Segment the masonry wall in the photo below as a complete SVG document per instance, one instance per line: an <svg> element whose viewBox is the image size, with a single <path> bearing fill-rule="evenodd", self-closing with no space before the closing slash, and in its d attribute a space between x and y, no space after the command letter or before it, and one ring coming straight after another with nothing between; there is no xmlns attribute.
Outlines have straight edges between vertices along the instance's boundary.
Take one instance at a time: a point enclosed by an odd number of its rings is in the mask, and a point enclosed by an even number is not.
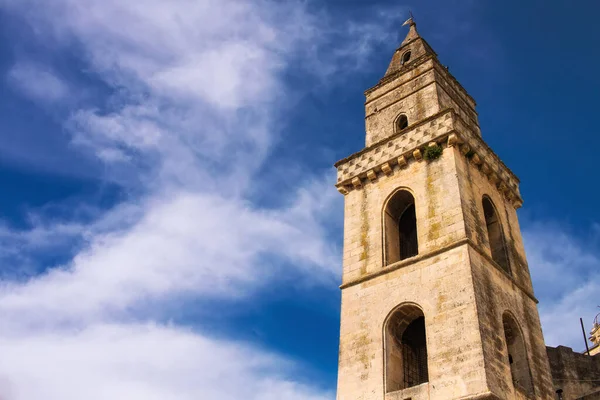
<svg viewBox="0 0 600 400"><path fill-rule="evenodd" d="M366 115L368 116L374 112L374 108L380 104L373 102L387 95L395 96L391 93L397 90L405 83L411 81L425 72L432 69L433 65L432 60L426 60L422 62L415 62L414 66L406 70L403 74L395 76L388 81L385 85L379 85L366 91ZM392 99L396 97L389 97Z"/></svg>
<svg viewBox="0 0 600 400"><path fill-rule="evenodd" d="M469 253L473 271L473 279L475 283L475 292L479 323L486 363L487 378L490 389L500 398L507 399L518 397L525 397L523 393L516 389L512 381L503 325L503 315L506 311L515 319L519 326L525 344L528 362L533 384L533 399L553 399L552 383L545 351L545 346L537 309L536 302L520 289L516 287L510 278L501 270L491 265L490 260L475 249L471 247Z"/></svg>
<svg viewBox="0 0 600 400"><path fill-rule="evenodd" d="M459 398L465 393L498 398L526 398L526 394L513 386L502 322L502 314L508 311L518 324L523 338L532 381L534 399L553 399L551 378L536 304L531 283L515 207L481 169L483 164L466 157L460 146L444 147L441 158L431 161L410 159L407 166L394 164L392 174L378 174L376 179L365 180L361 186L349 191L345 197L344 268L343 277L339 399L369 399L382 398L384 392L383 325L385 318L394 307L404 301L413 302L431 312L429 322L425 311L428 341L445 340L446 350L429 354L431 376L429 384L388 395L386 400L419 399L427 390L429 398ZM383 211L387 200L398 188L405 188L414 195L417 221L419 256L385 266L384 246ZM484 218L482 200L484 193L493 201L506 241L511 272L507 273L493 261ZM456 334L462 336L456 346L436 333L445 329L450 336L456 320L462 324ZM465 373L449 374L445 371L435 378L435 368L451 368L455 366ZM448 302L458 307L444 312L431 303ZM443 112L426 126L443 128L439 121L447 121ZM366 162L375 155L376 147L359 157ZM463 318L473 318L477 326L473 331ZM430 282L438 273L441 290ZM438 259L461 249L460 256ZM453 357L460 357L466 364L458 363ZM433 387L437 392L436 397L431 396Z"/></svg>
<svg viewBox="0 0 600 400"><path fill-rule="evenodd" d="M435 58L429 58L418 62L417 66L380 87L367 94L366 107L366 147L394 134L394 121L401 111L407 115L410 124L428 117L444 109L451 108L481 136L474 100L469 97L451 75Z"/></svg>
<svg viewBox="0 0 600 400"><path fill-rule="evenodd" d="M424 254L441 248L465 237L465 231L454 158L455 154L452 148L446 148L439 159L431 162L411 160L405 168L395 165L391 176L380 176L375 182L366 184L359 190L354 190L345 195L345 216L343 266L343 283L353 281L368 274L380 271L384 266L383 235L383 210L387 199L399 188L406 188L414 195L416 213L419 254Z"/></svg>
<svg viewBox="0 0 600 400"><path fill-rule="evenodd" d="M484 365L472 288L473 284L469 266L466 247L464 245L363 282L343 289L339 362L338 400L390 400L451 399L464 397L470 394L486 392ZM385 395L385 377L383 329L386 318L395 308L406 302L416 303L423 309L426 325L429 374L429 383Z"/></svg>
<svg viewBox="0 0 600 400"><path fill-rule="evenodd" d="M523 393L515 389L511 377L502 319L504 313L509 312L519 325L525 343L534 389L534 399L553 399L548 362L546 357L544 340L526 259L516 211L513 205L507 202L496 186L480 170L478 166L462 155L456 158L467 235L471 241L469 252L475 286L475 294L483 346L486 362L487 379L490 389L502 399L525 397ZM510 265L511 273L507 273L492 260L482 203L483 195L488 196L493 202L505 236Z"/></svg>
<svg viewBox="0 0 600 400"><path fill-rule="evenodd" d="M551 369L554 390L563 389L563 400L572 400L581 398L590 399L600 399L600 355L590 356L574 352L570 347L558 346L557 348L547 347L546 349Z"/></svg>
<svg viewBox="0 0 600 400"><path fill-rule="evenodd" d="M395 126L394 122L400 113L406 114L410 125L433 115L440 111L437 99L437 93L434 81L434 73L430 60L410 72L403 75L391 84L385 85L386 91L376 91L367 98L366 133L366 145L368 146L395 133Z"/></svg>
<svg viewBox="0 0 600 400"><path fill-rule="evenodd" d="M382 399L384 395L384 360L383 337L384 321L393 309L404 302L416 303L424 310L426 324L429 366L429 383L388 395L387 400L401 400L410 397L414 400L425 398L450 399L486 391L484 364L475 306L472 277L468 257L464 224L455 167L457 152L452 148L446 148L440 158L431 162L412 160L404 169L396 165L391 176L382 176L377 180L347 194L345 200L344 266L343 280L344 285L379 274L367 281L343 288L338 393L338 400L359 400ZM383 211L387 198L399 188L407 188L413 193L415 200L419 248L419 255L412 259L399 262L387 267L383 265Z"/></svg>
<svg viewBox="0 0 600 400"><path fill-rule="evenodd" d="M466 234L476 247L491 257L491 251L486 226L482 200L484 195L488 196L494 204L504 235L513 280L518 285L531 294L533 294L533 289L517 214L515 207L505 199L504 195L500 193L495 183L490 182L487 176L483 174L480 168L463 155L457 158L457 169L464 216L466 223Z"/></svg>
<svg viewBox="0 0 600 400"><path fill-rule="evenodd" d="M442 66L438 63L434 63L435 68L434 73L437 84L438 97L441 109L448 108L452 108L465 121L481 135L479 127L477 112L475 110L475 105L473 101L467 97L454 81L448 72L444 70Z"/></svg>

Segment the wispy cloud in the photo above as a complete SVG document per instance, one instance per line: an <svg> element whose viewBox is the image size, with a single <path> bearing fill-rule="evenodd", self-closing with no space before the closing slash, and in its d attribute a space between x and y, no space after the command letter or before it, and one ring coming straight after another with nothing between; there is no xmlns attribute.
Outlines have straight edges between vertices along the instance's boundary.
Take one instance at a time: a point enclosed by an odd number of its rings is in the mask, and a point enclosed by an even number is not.
<svg viewBox="0 0 600 400"><path fill-rule="evenodd" d="M285 399L294 400L332 400L334 395L296 382L292 374L302 372L302 367L284 358L237 343L214 339L177 328L149 324L124 326L101 324L88 329L66 332L43 332L32 336L0 337L0 345L4 360L0 365L0 393L3 399L79 399L104 400L110 398L156 400L238 399L265 400Z"/></svg>
<svg viewBox="0 0 600 400"><path fill-rule="evenodd" d="M244 295L249 288L258 287L270 279L275 271L263 260L265 256L282 258L299 268L314 269L329 277L328 281L332 284L338 262L331 248L324 239L319 223L313 220L310 213L315 204L326 199L307 199L311 204L273 211L251 209L246 205L215 196L178 193L171 193L172 199L156 200L145 208L145 215L140 221L124 230L95 235L86 250L79 253L70 265L56 269L23 285L19 284L6 284L4 292L0 294L0 311L8 320L20 323L29 318L28 324L79 323L123 312L140 305L149 299L174 295L232 297Z"/></svg>
<svg viewBox="0 0 600 400"><path fill-rule="evenodd" d="M24 96L38 102L49 103L63 100L70 94L70 89L66 82L58 76L46 66L41 65L29 62L19 62L10 69L7 76L9 83Z"/></svg>
<svg viewBox="0 0 600 400"><path fill-rule="evenodd" d="M597 278L597 272L600 268L600 253L597 240L593 235L578 236L565 227L555 223L538 223L525 224L524 237L529 264L536 294L540 300L539 309L546 341L550 346L567 345L578 351L585 351L579 318L583 318L589 330L594 316L600 311L596 308L600 291L600 282Z"/></svg>
<svg viewBox="0 0 600 400"><path fill-rule="evenodd" d="M330 172L308 172L288 194L277 193L279 207L267 207L252 201L252 189L258 182L267 187L260 174L271 154L287 99L294 96L281 75L287 68L298 68L297 57L305 57L306 86L323 84L322 75L311 70L350 72L342 67L367 56L370 47L387 38L385 24L344 24L338 29L328 25L324 14L310 14L303 3L229 0L124 2L115 0L0 1L1 5L35 22L42 41L49 35L55 45L76 43L92 74L113 90L111 96L84 108L73 108L64 123L72 147L104 163L104 178L118 182L129 195L122 203L87 220L48 221L41 217L32 222L33 229L18 232L6 227L0 238L0 257L8 251L16 236L22 253L52 242L52 237L83 239L72 260L25 281L5 279L0 288L0 354L0 394L9 399L76 399L93 396L135 399L178 398L326 399L332 395L284 377L295 365L247 345L208 338L205 334L165 325L160 305L187 298L248 299L266 284L291 274L333 285L339 263L339 250L329 241L327 225L339 218L341 209ZM287 160L288 164L275 166L282 170L304 168L299 160ZM156 324L140 325L140 310ZM335 41L337 51L329 54L320 50ZM10 253L6 256L18 265L19 258ZM361 41L360 52L348 50ZM51 374L46 360L54 360ZM286 265L294 271L285 271L277 265ZM99 389L90 395L89 386Z"/></svg>
<svg viewBox="0 0 600 400"><path fill-rule="evenodd" d="M335 285L340 252L328 236L328 226L340 219L340 198L331 185L334 179L329 172L308 172L295 182L295 189L280 195L281 205L270 207L251 201L254 186L269 187L259 172L269 160L279 133L274 127L283 125L281 112L296 94L281 77L290 68L302 68L306 85L323 85L363 67L373 47L392 39L396 12L373 15L373 19L335 23L324 13L308 13L303 2L251 2L239 0L150 0L145 2L109 0L0 0L0 5L36 24L40 42L49 39L58 52L75 43L92 76L111 89L111 95L83 108L72 108L64 123L71 147L104 164L102 179L116 181L130 195L110 210L95 210L90 217L56 220L40 215L32 219L30 229L20 230L0 225L0 260L14 272L27 267L27 281L8 273L0 284L0 397L8 400L69 399L255 399L326 400L334 395L302 382L300 365L263 349L167 324L159 308L171 301L194 298L248 301L265 286L290 274ZM590 246L557 227L530 225L524 235L548 344L567 344L581 350L578 316L590 320L599 287L592 274L600 265L599 256ZM64 101L74 88L46 67L29 61L15 65L6 77L24 95L40 103ZM77 242L72 259L33 277L36 251L57 250ZM299 159L272 168L304 168ZM573 328L565 328L566 321L573 321ZM276 267L284 264L294 271Z"/></svg>

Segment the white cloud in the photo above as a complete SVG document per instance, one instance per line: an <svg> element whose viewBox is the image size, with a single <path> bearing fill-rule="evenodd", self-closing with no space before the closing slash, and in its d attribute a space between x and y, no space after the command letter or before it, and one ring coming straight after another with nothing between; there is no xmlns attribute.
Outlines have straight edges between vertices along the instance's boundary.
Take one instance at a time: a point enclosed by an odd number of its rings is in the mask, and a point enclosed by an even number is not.
<svg viewBox="0 0 600 400"><path fill-rule="evenodd" d="M135 325L101 324L88 329L56 332L38 332L32 336L0 337L0 351L6 361L0 363L0 399L16 399L78 400L84 398L92 400L118 399L169 400L236 400L244 398L250 400L320 400L333 399L333 395L296 382L292 374L301 372L301 367L283 358L236 343L218 340L180 329L151 325Z"/></svg>
<svg viewBox="0 0 600 400"><path fill-rule="evenodd" d="M19 62L10 69L7 76L9 83L22 93L25 96L37 101L48 103L64 100L69 95L70 91L68 85L52 71L46 67L38 64L27 62Z"/></svg>
<svg viewBox="0 0 600 400"><path fill-rule="evenodd" d="M173 326L136 323L136 311L150 303L156 305L180 297L245 298L287 272L276 269L279 261L293 266L296 273L334 285L339 261L326 236L326 225L339 216L341 199L332 187L333 178L300 181L284 206L269 209L250 202L249 192L261 178L257 173L267 160L277 136L273 123L290 93L280 75L287 67L301 65L322 83L335 76L364 66L373 45L392 38L389 27L395 12L377 16L376 23L350 23L339 31L326 15L309 15L301 2L250 2L238 0L169 1L65 0L50 2L31 0L0 0L0 4L33 19L43 41L50 34L58 44L76 43L84 50L90 70L115 90L111 98L86 109L74 109L65 125L72 136L72 144L104 162L108 179L115 180L136 194L90 223L35 219L31 230L19 231L0 225L0 260L22 267L28 264L28 254L79 237L83 247L69 263L23 282L5 280L0 287L0 400L75 399L252 399L324 400L334 396L294 380L294 363L248 345L211 338ZM599 286L591 273L600 266L599 256L560 230L533 226L524 233L547 343L566 344L580 350L579 315L591 321ZM7 78L26 95L43 102L64 100L72 89L47 68L31 63L16 64ZM323 54L323 45L332 47Z"/></svg>
<svg viewBox="0 0 600 400"><path fill-rule="evenodd" d="M31 230L19 231L5 227L0 232L0 258L23 262L10 248L16 243L22 255L64 239L81 239L81 248L69 262L23 281L4 280L0 287L0 399L9 400L104 398L149 399L326 399L332 395L280 375L294 372L294 364L247 345L213 339L201 334L156 324L140 327L136 311L188 297L223 299L247 298L266 284L293 274L334 285L340 253L327 240L327 224L341 213L340 198L333 188L333 175L296 181L297 189L283 196L284 205L267 208L250 201L255 183L267 186L258 172L268 158L278 133L274 128L290 92L280 74L302 55L307 76L319 78L358 63L368 54L369 44L387 39L385 24L353 25L336 32L321 16L307 13L304 3L227 0L191 0L128 2L113 0L62 0L51 2L32 0L0 0L6 9L24 16L35 26L41 41L51 40L57 51L80 48L91 73L113 89L112 95L88 108L70 110L72 115L65 123L73 146L104 162L106 178L119 182L130 195L124 202L89 222L49 220L43 216L33 219ZM160 310L144 310L144 317L160 321ZM331 43L333 37L338 42L331 56L319 49ZM280 169L295 168L297 160L289 160L290 165L273 166ZM360 51L348 51L360 37ZM295 270L283 271L279 264Z"/></svg>
<svg viewBox="0 0 600 400"><path fill-rule="evenodd" d="M579 318L583 318L586 329L590 329L594 316L600 311L596 308L600 291L600 282L597 278L597 272L600 268L600 255L594 242L593 238L581 239L559 225L548 223L535 223L526 225L523 233L526 247L528 260L533 280L535 292L540 301L538 306L546 343L552 346L563 345L571 347L576 351L585 351Z"/></svg>
<svg viewBox="0 0 600 400"><path fill-rule="evenodd" d="M158 200L146 207L145 215L139 222L121 232L115 231L95 235L88 248L78 254L67 267L53 270L24 284L6 284L0 295L0 313L6 317L8 326L13 321L29 325L91 322L130 310L151 299L177 295L230 298L245 295L249 287L259 287L268 281L276 271L272 265L264 262L264 257L284 259L294 264L296 268L321 274L326 281L333 285L338 260L324 238L321 226L310 214L320 200L322 208L328 200L326 196L318 199L303 197L302 209L293 204L288 208L275 211L252 209L247 205L216 196L179 193L172 193L173 198Z"/></svg>
<svg viewBox="0 0 600 400"><path fill-rule="evenodd" d="M140 210L115 210L116 216L106 216L91 226L74 226L65 228L70 234L82 228L92 241L86 251L80 252L70 265L29 280L26 284L5 282L0 288L0 312L3 322L0 328L0 395L3 400L36 399L41 398L63 400L86 398L161 399L235 399L243 397L257 400L286 399L324 400L334 398L331 394L299 382L292 362L240 343L211 339L201 334L159 325L141 326L135 323L136 311L150 304L154 306L170 299L191 296L227 298L247 297L248 291L272 281L274 273L287 274L282 270L275 270L261 258L261 254L287 258L298 268L307 268L333 285L334 270L338 262L322 237L321 226L310 215L325 212L329 200L321 195L318 202L312 196L321 192L323 183L317 182L286 209L258 210L220 198L186 194L173 194L173 199L155 200L155 204L143 206L144 217L120 229L117 219L124 215L128 217ZM39 228L22 235L25 249L52 241L50 231ZM161 311L145 309L144 315L158 315Z"/></svg>
<svg viewBox="0 0 600 400"><path fill-rule="evenodd" d="M136 323L136 312L151 302L154 307L177 297L245 298L287 272L276 268L279 261L293 266L296 273L334 285L339 261L326 236L326 225L341 214L340 198L331 185L334 179L300 181L284 206L269 209L250 202L249 192L261 178L257 173L269 156L278 133L273 128L282 104L292 96L279 74L290 66L304 68L321 84L340 73L363 68L373 45L393 38L389 26L396 13L378 14L375 23L350 23L340 30L326 15L308 14L302 3L229 0L176 1L61 0L50 2L34 0L0 0L0 5L30 17L44 41L49 34L58 45L75 43L82 48L91 72L115 90L110 99L96 103L93 108L74 109L66 124L73 146L103 161L108 179L119 182L136 195L90 222L33 220L31 230L19 231L0 225L0 260L22 268L28 266L32 252L81 238L81 249L70 262L26 281L4 281L0 287L0 400L107 398L140 399L325 399L333 396L294 380L294 363L248 345L211 338L173 326ZM557 228L531 226L524 233L546 339L550 345L566 344L582 350L578 316L591 322L600 288L592 273L600 267L599 255ZM18 63L7 77L22 93L40 102L62 101L72 89L47 67L32 63Z"/></svg>

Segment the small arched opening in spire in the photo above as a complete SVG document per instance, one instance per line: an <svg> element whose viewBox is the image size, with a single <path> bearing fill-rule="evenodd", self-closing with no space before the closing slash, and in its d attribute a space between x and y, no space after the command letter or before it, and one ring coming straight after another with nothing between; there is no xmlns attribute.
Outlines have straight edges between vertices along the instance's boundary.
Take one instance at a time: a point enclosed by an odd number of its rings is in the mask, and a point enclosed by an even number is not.
<svg viewBox="0 0 600 400"><path fill-rule="evenodd" d="M511 273L509 263L508 255L506 247L504 235L496 209L490 198L487 196L483 196L482 202L489 243L492 259L506 272L510 274Z"/></svg>
<svg viewBox="0 0 600 400"><path fill-rule="evenodd" d="M407 128L408 126L408 119L406 115L404 114L400 114L396 119L396 124L395 122L396 128L396 132L399 132Z"/></svg>
<svg viewBox="0 0 600 400"><path fill-rule="evenodd" d="M514 387L528 394L533 394L533 387L527 354L522 332L518 324L512 315L507 310L502 317L503 327L508 356L507 361L510 367L511 375Z"/></svg>
<svg viewBox="0 0 600 400"><path fill-rule="evenodd" d="M401 58L401 64L403 65L409 61L411 57L411 51L409 50L404 53Z"/></svg>
<svg viewBox="0 0 600 400"><path fill-rule="evenodd" d="M386 393L404 389L428 382L428 370L425 322L423 311L416 304L405 304L398 307L389 315L384 327L384 339L386 386Z"/></svg>
<svg viewBox="0 0 600 400"><path fill-rule="evenodd" d="M388 201L384 210L385 241L385 249L386 265L418 255L418 250L417 228L415 203L413 195L407 190L401 189L396 192Z"/></svg>

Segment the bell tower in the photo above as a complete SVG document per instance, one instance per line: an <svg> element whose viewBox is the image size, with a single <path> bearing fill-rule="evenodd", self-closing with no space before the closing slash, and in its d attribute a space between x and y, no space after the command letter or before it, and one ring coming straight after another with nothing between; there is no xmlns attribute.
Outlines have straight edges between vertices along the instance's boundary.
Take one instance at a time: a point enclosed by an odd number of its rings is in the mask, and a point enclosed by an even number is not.
<svg viewBox="0 0 600 400"><path fill-rule="evenodd" d="M345 198L345 212L340 345L337 400L504 399L554 399L554 394L546 351L516 211L522 204L518 179L482 139L474 100L438 60L435 52L418 33L411 17L407 36L396 51L383 78L366 93L366 148L336 163L338 188Z"/></svg>

